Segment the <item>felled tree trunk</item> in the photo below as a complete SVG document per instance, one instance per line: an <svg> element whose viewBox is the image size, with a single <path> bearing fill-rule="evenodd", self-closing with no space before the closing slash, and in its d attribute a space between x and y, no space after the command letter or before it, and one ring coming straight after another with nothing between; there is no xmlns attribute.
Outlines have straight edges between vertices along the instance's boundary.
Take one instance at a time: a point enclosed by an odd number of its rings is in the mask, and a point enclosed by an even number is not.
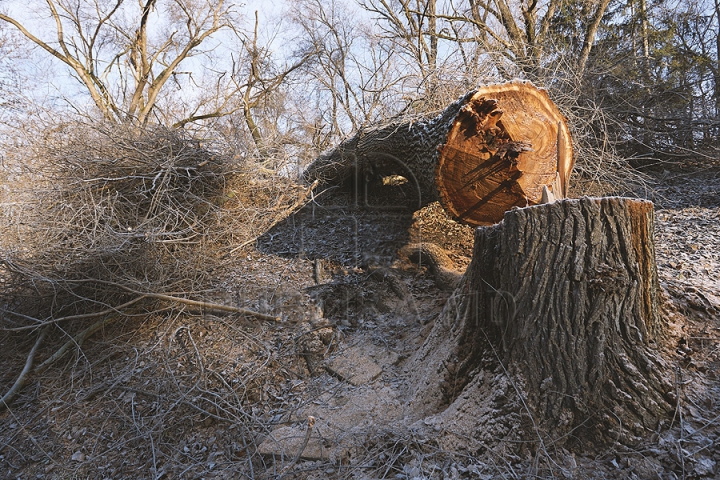
<svg viewBox="0 0 720 480"><path fill-rule="evenodd" d="M425 415L434 414L468 398L469 384L491 357L507 375L521 398L517 414L527 418L522 440L561 443L573 440L606 446L618 441L629 445L656 429L674 410L674 388L669 378L669 368L659 353L666 336L667 324L658 311L658 286L653 243L653 210L651 202L617 198L585 199L564 201L507 212L499 225L477 229L472 262L461 283L438 320L426 342L413 360L417 387L414 403Z"/></svg>
<svg viewBox="0 0 720 480"><path fill-rule="evenodd" d="M528 82L515 81L503 84L485 86L471 92L449 106L439 115L429 118L407 118L364 129L329 152L319 157L305 172L306 181L319 180L325 184L362 183L367 177L393 174L405 177L416 190L420 206L438 200L454 218L472 225L489 225L501 220L504 212L515 206L523 207L543 203L550 198L565 198L573 162L573 156L569 131L565 120L544 90L538 89Z"/></svg>

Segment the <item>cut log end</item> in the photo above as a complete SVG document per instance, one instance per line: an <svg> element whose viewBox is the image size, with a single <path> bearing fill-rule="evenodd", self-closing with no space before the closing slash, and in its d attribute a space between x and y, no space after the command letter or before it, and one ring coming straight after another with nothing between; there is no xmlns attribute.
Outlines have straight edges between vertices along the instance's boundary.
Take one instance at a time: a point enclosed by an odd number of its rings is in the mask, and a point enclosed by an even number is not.
<svg viewBox="0 0 720 480"><path fill-rule="evenodd" d="M543 188L547 189L557 198L565 198L573 157L569 131L564 118L545 92L526 82L514 82L480 88L458 114L449 131L446 144L442 146L437 164L435 184L443 207L456 219L472 225L489 225L499 222L503 217L504 212L512 208L539 204L543 202Z"/></svg>
<svg viewBox="0 0 720 480"><path fill-rule="evenodd" d="M420 207L438 200L453 218L471 225L489 225L499 222L508 209L542 203L544 187L556 199L565 198L573 160L570 134L565 120L546 92L527 82L516 81L503 84L485 86L466 94L437 115L395 119L389 123L369 126L316 159L303 174L307 183L318 180L324 185L349 185L357 191L371 192L377 176L399 175L407 179L413 195L402 195L413 200L407 204Z"/></svg>

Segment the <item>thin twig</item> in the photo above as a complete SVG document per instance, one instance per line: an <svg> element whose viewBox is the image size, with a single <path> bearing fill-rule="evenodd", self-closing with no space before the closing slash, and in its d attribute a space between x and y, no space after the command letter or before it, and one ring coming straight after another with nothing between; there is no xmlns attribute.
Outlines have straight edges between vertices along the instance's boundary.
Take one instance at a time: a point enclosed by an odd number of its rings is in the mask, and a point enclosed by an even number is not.
<svg viewBox="0 0 720 480"><path fill-rule="evenodd" d="M281 471L277 478L279 480L299 461L307 445L313 429L315 422L315 417L311 416L308 416L308 422L306 431L305 436L302 443L299 448L297 453L293 460Z"/></svg>
<svg viewBox="0 0 720 480"><path fill-rule="evenodd" d="M140 292L121 284L93 279L82 280L83 283L88 281L112 285L139 296L117 307L113 307L99 312L62 317L45 322L35 324L21 327L5 328L0 328L0 331L21 331L35 329L44 326L66 321L90 318L113 313L118 313L119 309L129 306L145 298L153 298L159 300L169 301L188 305L198 307L206 311L221 311L256 317L258 319L278 322L281 318L271 315L265 314L249 309L202 301L193 300L175 296L157 293Z"/></svg>
<svg viewBox="0 0 720 480"><path fill-rule="evenodd" d="M34 373L40 373L62 358L72 346L76 346L80 348L85 339L118 317L108 317L95 323L81 332L81 333L69 340L50 357L34 369Z"/></svg>
<svg viewBox="0 0 720 480"><path fill-rule="evenodd" d="M244 308L202 301L193 300L166 294L155 293L138 291L125 285L114 282L95 279L86 279L81 282L95 282L117 287L131 293L149 298L154 298L160 300L169 301L188 305L198 307L204 310L217 311L222 311L251 316L264 320L273 321L280 321L279 317L265 314Z"/></svg>
<svg viewBox="0 0 720 480"><path fill-rule="evenodd" d="M684 433L685 428L682 411L680 386L681 384L681 379L682 373L681 368L678 364L676 367L675 383L676 405L676 414L679 420L679 433L680 437L676 443L678 453L677 453L681 464L682 472L682 477L684 480L686 476L685 467L685 458L683 444L685 442ZM673 419L674 422L675 415Z"/></svg>
<svg viewBox="0 0 720 480"><path fill-rule="evenodd" d="M189 407L203 414L216 420L224 422L237 423L244 419L225 417L212 413L189 401L180 399L174 403L181 404ZM128 386L122 385L117 385L118 389L152 397L159 399L166 399L168 398L166 393L157 393ZM109 391L113 386L106 391Z"/></svg>
<svg viewBox="0 0 720 480"><path fill-rule="evenodd" d="M48 321L44 321L36 320L41 323L21 327L5 328L0 328L0 331L18 331L33 330L43 326L47 326L67 321L87 319L114 313L119 313L119 309L127 307L145 298L149 297L149 295L140 294L140 296L116 307L112 307L98 312L74 315L56 318ZM15 314L12 312L8 312L6 313Z"/></svg>
<svg viewBox="0 0 720 480"><path fill-rule="evenodd" d="M686 440L697 434L701 432L706 428L710 426L717 421L720 420L720 415L716 415L713 419L709 420L706 424L699 428L689 433L685 438Z"/></svg>
<svg viewBox="0 0 720 480"><path fill-rule="evenodd" d="M25 384L31 371L36 353L47 333L49 327L45 327L40 333L26 360L25 366L14 384L10 389L0 400L0 412L5 408L9 408L9 405Z"/></svg>
<svg viewBox="0 0 720 480"><path fill-rule="evenodd" d="M305 191L295 203L273 221L264 231L268 231L291 215L297 208L304 204L308 196L318 184L320 180L315 180L311 186L309 187ZM225 258L239 250L255 242L261 235L257 235L239 245L223 256Z"/></svg>
<svg viewBox="0 0 720 480"><path fill-rule="evenodd" d="M244 315L253 316L259 319L278 322L281 318L274 316L265 314L248 309L237 307L213 303L209 302L192 300L163 294L147 293L142 294L148 297L162 300L180 303L201 308L201 309L206 310L222 311L241 314Z"/></svg>

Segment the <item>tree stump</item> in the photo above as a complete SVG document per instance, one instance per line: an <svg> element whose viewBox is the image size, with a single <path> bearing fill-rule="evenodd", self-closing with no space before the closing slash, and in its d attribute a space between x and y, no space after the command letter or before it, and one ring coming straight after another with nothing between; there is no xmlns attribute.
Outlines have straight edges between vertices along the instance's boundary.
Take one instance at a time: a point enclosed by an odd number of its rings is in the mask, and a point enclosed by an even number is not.
<svg viewBox="0 0 720 480"><path fill-rule="evenodd" d="M543 203L548 198L565 198L573 162L570 134L565 119L544 91L527 82L515 81L507 83L485 86L470 92L449 106L437 116L406 118L363 129L334 149L316 159L304 173L306 180L338 185L351 181L357 187L371 177L395 175L406 177L417 193L418 207L438 200L453 218L472 225L490 225L501 220L505 211L515 206L523 207Z"/></svg>
<svg viewBox="0 0 720 480"><path fill-rule="evenodd" d="M578 440L584 445L632 444L656 429L674 411L675 395L669 367L659 352L665 345L668 324L658 311L658 286L653 239L654 212L651 202L618 198L584 198L510 210L499 225L477 228L472 262L422 348L413 359L416 390L413 403L426 415L440 412L459 399L470 382L490 356L514 383L526 421L522 439L558 443Z"/></svg>

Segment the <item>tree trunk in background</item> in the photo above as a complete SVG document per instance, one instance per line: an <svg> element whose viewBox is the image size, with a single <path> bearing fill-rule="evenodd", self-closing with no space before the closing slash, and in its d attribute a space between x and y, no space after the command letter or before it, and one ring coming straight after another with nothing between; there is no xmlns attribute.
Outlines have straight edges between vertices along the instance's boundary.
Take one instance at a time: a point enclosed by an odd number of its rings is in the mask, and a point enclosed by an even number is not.
<svg viewBox="0 0 720 480"><path fill-rule="evenodd" d="M528 82L515 81L503 84L486 86L470 92L435 117L404 119L362 130L313 162L305 172L305 180L312 181L319 179L323 184L336 185L354 181L356 188L369 177L394 174L406 177L418 193L418 205L424 205L437 199L454 218L472 225L489 225L501 220L505 211L515 206L523 207L541 203L549 197L565 198L573 162L573 155L569 131L565 120L544 90L538 89Z"/></svg>
<svg viewBox="0 0 720 480"><path fill-rule="evenodd" d="M657 351L663 346L668 325L658 312L658 286L653 239L653 207L651 202L617 198L583 198L506 212L502 224L477 229L472 262L425 343L413 359L416 389L414 404L426 415L432 415L468 398L468 384L489 367L482 364L491 356L516 386L525 419L522 440L548 443L585 442L598 446L619 442L629 445L654 430L673 413L675 402L669 367Z"/></svg>

